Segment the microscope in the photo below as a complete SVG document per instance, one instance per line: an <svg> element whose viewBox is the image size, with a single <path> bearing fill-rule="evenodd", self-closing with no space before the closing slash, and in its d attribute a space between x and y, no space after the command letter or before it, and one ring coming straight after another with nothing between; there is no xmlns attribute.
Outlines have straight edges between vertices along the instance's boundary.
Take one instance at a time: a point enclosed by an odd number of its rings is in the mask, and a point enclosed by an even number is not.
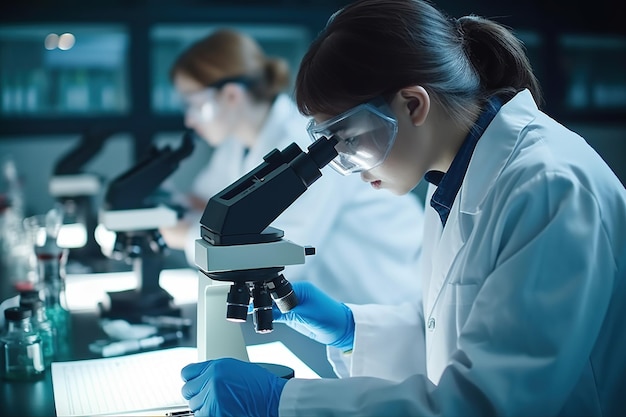
<svg viewBox="0 0 626 417"><path fill-rule="evenodd" d="M179 149L172 149L169 145L162 148L151 147L149 154L136 165L116 178L109 184L105 197L104 206L99 215L100 224L117 235L110 257L131 263L138 282L138 288L129 290L108 293L108 303L99 305L102 316L114 319L120 318L138 324L143 316L180 316L180 308L173 305L173 297L159 285L159 280L168 247L157 229L164 227L175 225L183 213L182 208L166 204L156 191L160 184L178 168L180 162L191 154L195 146L193 135L189 131L184 134Z"/></svg>
<svg viewBox="0 0 626 417"><path fill-rule="evenodd" d="M97 217L95 209L95 198L101 193L103 180L98 175L83 171L84 165L100 152L105 142L112 133L107 131L92 130L83 134L78 144L62 157L56 164L49 182L49 191L51 195L62 207L65 220L60 236L61 244L69 249L69 258L79 260L87 259L92 260L105 258L94 236L95 229L97 225Z"/></svg>
<svg viewBox="0 0 626 417"><path fill-rule="evenodd" d="M247 354L239 347L244 346L240 329L222 323L246 321L251 299L254 328L257 333L270 333L273 329L272 301L284 312L291 310L298 302L290 284L281 273L287 265L304 264L306 255L315 255L315 247L301 246L284 238L284 232L269 225L304 193L312 183L321 177L321 169L338 155L335 147L338 139L322 137L310 145L305 152L294 142L282 151L275 149L267 154L258 166L209 200L201 218L201 238L195 241L195 262L201 272L199 276L197 322L197 337L199 360L228 356L247 361ZM226 298L226 302L215 303L216 294ZM216 314L221 314L221 324L216 321ZM214 340L219 334L220 344Z"/></svg>

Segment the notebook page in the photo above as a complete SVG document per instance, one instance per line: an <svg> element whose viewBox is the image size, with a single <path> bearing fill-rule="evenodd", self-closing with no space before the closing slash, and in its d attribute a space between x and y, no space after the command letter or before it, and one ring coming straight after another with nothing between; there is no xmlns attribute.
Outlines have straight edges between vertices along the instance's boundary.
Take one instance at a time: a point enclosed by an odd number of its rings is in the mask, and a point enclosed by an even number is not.
<svg viewBox="0 0 626 417"><path fill-rule="evenodd" d="M145 352L124 356L65 362L53 362L51 371L56 411L57 416L74 417L123 415L124 416L164 416L166 411L187 409L187 403L181 393L183 382L180 376L181 369L188 364L198 362L197 349L192 347L176 347L168 349ZM316 379L320 377L280 341L246 346L251 361L281 364L292 368L296 378Z"/></svg>
<svg viewBox="0 0 626 417"><path fill-rule="evenodd" d="M185 408L187 404L181 393L183 382L180 376L180 371L185 365L198 361L196 348L178 347L118 357L66 362L54 362L51 369L56 412L60 416L89 416L155 410L163 410L171 408Z"/></svg>

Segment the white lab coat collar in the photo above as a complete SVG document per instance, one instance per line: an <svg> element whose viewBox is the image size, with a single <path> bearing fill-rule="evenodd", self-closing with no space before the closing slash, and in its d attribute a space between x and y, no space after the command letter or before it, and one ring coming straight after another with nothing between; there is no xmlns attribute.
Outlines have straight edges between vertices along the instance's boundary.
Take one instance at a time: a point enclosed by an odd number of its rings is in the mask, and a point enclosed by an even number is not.
<svg viewBox="0 0 626 417"><path fill-rule="evenodd" d="M518 93L508 102L504 104L487 128L478 142L462 185L459 203L460 212L472 215L480 211L480 206L488 192L498 180L499 176L511 157L513 149L517 146L521 131L533 120L537 117L539 111L529 90L526 89Z"/></svg>
<svg viewBox="0 0 626 417"><path fill-rule="evenodd" d="M248 162L245 165L246 170L256 167L268 151L274 148L278 138L283 138L288 130L290 130L285 121L290 119L289 115L293 115L295 119L303 117L295 110L290 97L284 93L278 95L272 105L266 121L259 133L257 141L245 159L254 165L250 166ZM302 143L302 138L290 138L295 142ZM306 131L303 124L302 135L306 135Z"/></svg>
<svg viewBox="0 0 626 417"><path fill-rule="evenodd" d="M274 142L276 141L274 137L268 137L269 134L275 135L275 132L281 130L281 127L284 128L285 120L285 115L292 114L296 117L301 117L293 105L292 100L287 94L283 93L278 95L272 105L266 121L263 127L259 133L259 143L262 143L266 141L270 141ZM307 133L303 131L303 136Z"/></svg>

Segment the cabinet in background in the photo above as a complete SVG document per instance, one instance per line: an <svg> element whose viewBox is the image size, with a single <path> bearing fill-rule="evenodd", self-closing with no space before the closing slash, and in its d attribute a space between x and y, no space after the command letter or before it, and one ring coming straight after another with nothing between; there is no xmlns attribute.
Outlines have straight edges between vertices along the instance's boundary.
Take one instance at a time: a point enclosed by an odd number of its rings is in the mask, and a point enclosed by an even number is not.
<svg viewBox="0 0 626 417"><path fill-rule="evenodd" d="M626 37L604 35L598 36L571 34L565 34L559 37L559 63L565 79L565 93L563 99L563 106L567 111L613 112L618 111L626 115Z"/></svg>
<svg viewBox="0 0 626 417"><path fill-rule="evenodd" d="M71 24L48 23L33 25L13 25L0 27L0 78L0 117L18 116L47 118L61 116L88 116L125 114L131 105L128 75L128 34L123 25L107 24Z"/></svg>

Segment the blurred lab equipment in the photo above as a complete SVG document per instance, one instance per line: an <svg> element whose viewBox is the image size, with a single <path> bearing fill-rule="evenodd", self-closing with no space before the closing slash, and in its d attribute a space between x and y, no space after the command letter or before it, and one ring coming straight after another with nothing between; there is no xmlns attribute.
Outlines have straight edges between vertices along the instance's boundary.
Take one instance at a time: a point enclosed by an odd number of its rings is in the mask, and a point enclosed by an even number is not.
<svg viewBox="0 0 626 417"><path fill-rule="evenodd" d="M158 334L139 339L129 339L112 342L102 346L99 352L103 357L117 356L140 352L141 351L154 349L164 347L169 344L173 344L181 340L184 337L182 331L178 331L174 332Z"/></svg>
<svg viewBox="0 0 626 417"><path fill-rule="evenodd" d="M147 324L133 324L121 319L101 319L101 325L102 329L107 335L109 339L99 339L89 344L89 350L93 353L106 357L117 356L165 347L169 345L174 345L184 338L184 334L182 330L163 330L153 325Z"/></svg>
<svg viewBox="0 0 626 417"><path fill-rule="evenodd" d="M303 264L306 255L314 255L315 248L300 246L283 238L285 232L269 225L322 175L320 170L338 155L335 149L338 139L321 137L308 147L308 152L304 152L295 142L281 151L275 149L266 155L262 163L238 180L210 199L201 218L201 239L196 240L195 261L200 270L197 316L197 340L200 360L212 356L206 353L213 336L208 330L207 321L212 319L209 311L216 308L209 303L215 288L223 288L224 284L216 281L231 282L226 301L226 320L238 322L246 322L250 300L253 300L253 316L255 331L260 334L273 331L272 299L282 312L290 311L298 302L289 283L281 273L286 265Z"/></svg>
<svg viewBox="0 0 626 417"><path fill-rule="evenodd" d="M0 302L8 299L17 295L21 289L33 287L36 278L35 262L32 244L23 226L24 211L23 206L23 192L16 164L10 156L5 156L2 161L0 180Z"/></svg>
<svg viewBox="0 0 626 417"><path fill-rule="evenodd" d="M115 233L115 242L110 251L103 249L104 253L114 259L123 260L132 265L138 282L138 288L108 293L108 299L100 304L101 315L108 318L121 318L138 324L143 316L180 316L180 309L173 305L173 297L159 285L159 278L167 251L167 246L159 232L159 227L174 225L182 215L181 209L173 205L163 196L158 193L161 183L178 168L180 162L191 154L195 146L193 134L189 130L183 136L180 146L176 149L166 146L160 149L153 146L148 155L136 165L113 180L108 186L105 196L104 206L99 213L99 221L106 230Z"/></svg>
<svg viewBox="0 0 626 417"><path fill-rule="evenodd" d="M2 378L6 380L23 381L31 381L41 379L45 373L45 368L42 344L41 339L33 327L31 320L32 313L29 308L19 307L10 307L4 310L4 315L6 323L5 330L0 337L0 341L2 368L1 366Z"/></svg>
<svg viewBox="0 0 626 417"><path fill-rule="evenodd" d="M20 294L20 306L31 310L32 314L32 320L33 327L40 337L42 342L42 347L45 367L47 368L51 365L52 361L56 359L56 345L57 347L56 329L50 319L48 318L44 302L40 298L24 297L24 294Z"/></svg>
<svg viewBox="0 0 626 417"><path fill-rule="evenodd" d="M62 205L64 212L64 222L59 234L59 245L70 249L68 257L69 262L74 260L86 263L99 259L106 259L95 239L94 233L97 225L96 199L103 188L103 179L95 174L84 171L84 165L100 152L106 140L110 137L112 132L104 130L93 129L84 133L77 145L62 157L56 164L49 182L49 193Z"/></svg>
<svg viewBox="0 0 626 417"><path fill-rule="evenodd" d="M13 159L9 156L3 159L2 166L2 178L0 190L2 197L12 209L16 216L20 218L24 216L24 212L23 193L22 186L17 167Z"/></svg>
<svg viewBox="0 0 626 417"><path fill-rule="evenodd" d="M143 316L141 319L142 323L155 326L160 329L167 330L171 330L187 332L191 328L193 323L192 319L184 317L162 316Z"/></svg>
<svg viewBox="0 0 626 417"><path fill-rule="evenodd" d="M134 324L122 319L115 319L111 320L106 318L101 320L101 328L108 337L114 340L141 339L154 335L158 330L158 328L154 326L146 324Z"/></svg>
<svg viewBox="0 0 626 417"><path fill-rule="evenodd" d="M58 246L57 240L63 221L63 210L59 205L45 213L24 218L24 223L33 240L38 274L38 280L35 289L39 289L42 293L46 314L52 323L56 333L55 358L61 360L71 358L72 332L71 316L66 297L66 266L69 249Z"/></svg>

